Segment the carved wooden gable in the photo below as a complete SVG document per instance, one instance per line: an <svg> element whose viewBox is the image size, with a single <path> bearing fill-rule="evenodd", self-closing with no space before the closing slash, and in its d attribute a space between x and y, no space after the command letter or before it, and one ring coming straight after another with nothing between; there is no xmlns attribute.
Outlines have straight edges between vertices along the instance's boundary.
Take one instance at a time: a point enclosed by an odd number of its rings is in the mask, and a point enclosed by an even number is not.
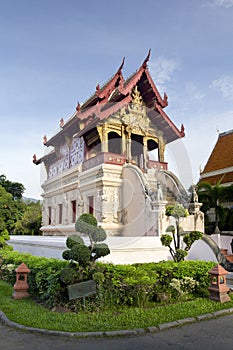
<svg viewBox="0 0 233 350"><path fill-rule="evenodd" d="M119 114L122 123L127 126L127 131L133 133L142 135L146 135L148 132L150 124L150 120L147 115L147 109L144 103L141 95L139 91L137 86L136 85L132 92L132 102L126 107L122 108Z"/></svg>

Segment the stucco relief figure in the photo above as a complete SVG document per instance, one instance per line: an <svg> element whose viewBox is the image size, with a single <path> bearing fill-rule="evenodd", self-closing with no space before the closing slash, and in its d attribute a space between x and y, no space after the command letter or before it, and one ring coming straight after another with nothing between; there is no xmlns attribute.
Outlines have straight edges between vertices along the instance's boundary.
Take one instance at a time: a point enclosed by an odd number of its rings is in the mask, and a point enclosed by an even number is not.
<svg viewBox="0 0 233 350"><path fill-rule="evenodd" d="M54 226L56 225L56 208L57 210L56 204L57 206L56 202L57 204L56 198L53 198L52 201L51 210L52 210L51 225Z"/></svg>
<svg viewBox="0 0 233 350"><path fill-rule="evenodd" d="M96 207L97 213L97 219L99 222L107 220L106 219L107 202L108 198L106 192L102 190L98 190L97 197L97 209Z"/></svg>
<svg viewBox="0 0 233 350"><path fill-rule="evenodd" d="M157 189L156 191L152 188L148 186L145 187L145 193L147 197L150 201L151 202L152 210L155 209L156 202L163 201L163 192L160 183L157 184Z"/></svg>
<svg viewBox="0 0 233 350"><path fill-rule="evenodd" d="M157 199L156 197L157 201L163 201L163 192L161 186L161 185L158 181L157 188Z"/></svg>
<svg viewBox="0 0 233 350"><path fill-rule="evenodd" d="M148 186L146 186L145 191L146 195L150 197L148 198L150 198L152 202L155 202L157 198L157 196L156 191L152 188Z"/></svg>
<svg viewBox="0 0 233 350"><path fill-rule="evenodd" d="M192 192L191 199L191 203L198 203L198 195L197 194L195 185L192 185Z"/></svg>
<svg viewBox="0 0 233 350"><path fill-rule="evenodd" d="M97 221L101 222L102 220L102 190L98 190L97 194L97 198L96 202L97 202L96 210L97 216L96 214L97 218Z"/></svg>
<svg viewBox="0 0 233 350"><path fill-rule="evenodd" d="M113 195L113 217L115 222L118 222L118 215L119 201L119 197L117 191L117 189L115 189Z"/></svg>
<svg viewBox="0 0 233 350"><path fill-rule="evenodd" d="M155 192L151 187L147 186L145 188L145 193L147 198L149 199L152 209L153 211L155 208L155 203L157 198L156 194L156 190Z"/></svg>
<svg viewBox="0 0 233 350"><path fill-rule="evenodd" d="M107 206L108 198L106 191L103 191L102 194L101 198L102 208L102 216L101 221L105 221L106 219Z"/></svg>
<svg viewBox="0 0 233 350"><path fill-rule="evenodd" d="M64 224L68 224L68 203L67 196L65 197L64 206Z"/></svg>
<svg viewBox="0 0 233 350"><path fill-rule="evenodd" d="M82 194L78 195L77 200L78 212L77 210L78 217L83 214L84 210L84 201L82 195L80 195Z"/></svg>

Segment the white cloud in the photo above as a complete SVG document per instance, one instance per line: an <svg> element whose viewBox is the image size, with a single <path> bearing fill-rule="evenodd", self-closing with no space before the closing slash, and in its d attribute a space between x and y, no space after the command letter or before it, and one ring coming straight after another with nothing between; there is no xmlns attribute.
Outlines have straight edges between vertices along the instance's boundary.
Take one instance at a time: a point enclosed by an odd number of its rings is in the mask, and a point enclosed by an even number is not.
<svg viewBox="0 0 233 350"><path fill-rule="evenodd" d="M219 131L221 133L232 129L233 108L225 111L215 111L215 113L211 111L206 110L201 114L196 114L195 110L191 111L190 112L189 118L185 121L186 137L182 140L187 151L192 165L193 175L193 181L197 182L199 178L199 168L203 169L208 159L217 140Z"/></svg>
<svg viewBox="0 0 233 350"><path fill-rule="evenodd" d="M221 77L213 81L210 87L216 88L216 89L220 90L224 98L228 99L229 100L233 100L233 76L227 75L222 75Z"/></svg>
<svg viewBox="0 0 233 350"><path fill-rule="evenodd" d="M208 3L208 4L213 7L220 7L229 8L233 6L233 0L213 0Z"/></svg>
<svg viewBox="0 0 233 350"><path fill-rule="evenodd" d="M175 59L166 58L161 56L158 56L154 61L150 61L150 69L152 77L155 82L157 87L162 90L163 88L164 90L165 85L172 80L172 78L174 71L178 69L180 67L180 63Z"/></svg>
<svg viewBox="0 0 233 350"><path fill-rule="evenodd" d="M189 81L191 82L186 82L185 86L185 90L188 98L190 99L188 100L199 100L203 99L206 95L202 90L202 88L198 87L198 85L194 82L193 82Z"/></svg>

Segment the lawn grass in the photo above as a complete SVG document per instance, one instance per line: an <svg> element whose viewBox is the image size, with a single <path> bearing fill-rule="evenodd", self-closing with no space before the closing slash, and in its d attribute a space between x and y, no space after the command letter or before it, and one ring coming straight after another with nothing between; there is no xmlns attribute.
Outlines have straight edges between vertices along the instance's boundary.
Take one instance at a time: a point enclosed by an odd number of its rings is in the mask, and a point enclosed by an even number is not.
<svg viewBox="0 0 233 350"><path fill-rule="evenodd" d="M16 300L12 299L13 288L5 282L0 279L0 310L3 311L10 320L26 326L45 329L72 332L82 332L105 331L145 328L149 326L156 326L164 323L182 319L233 307L233 300L223 304L212 301L207 298L198 298L194 300L161 306L154 305L146 309L122 306L115 309L107 309L100 312L92 312L84 311L77 313L68 312L62 313L52 311L40 305L36 304L33 300L29 299Z"/></svg>

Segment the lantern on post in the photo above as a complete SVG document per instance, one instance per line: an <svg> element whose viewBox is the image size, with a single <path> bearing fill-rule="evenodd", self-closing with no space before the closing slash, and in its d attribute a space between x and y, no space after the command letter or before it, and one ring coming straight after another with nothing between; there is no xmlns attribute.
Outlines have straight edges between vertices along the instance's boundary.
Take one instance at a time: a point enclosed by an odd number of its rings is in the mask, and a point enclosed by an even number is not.
<svg viewBox="0 0 233 350"><path fill-rule="evenodd" d="M230 301L230 297L227 293L231 290L227 287L226 282L226 274L228 273L221 265L217 265L210 271L209 272L211 281L211 285L208 289L210 293L210 299L217 301L220 301L221 303L225 302Z"/></svg>
<svg viewBox="0 0 233 350"><path fill-rule="evenodd" d="M14 291L13 295L12 295L14 299L18 299L27 298L29 297L29 291L28 293L29 287L29 286L27 282L28 275L30 271L30 270L26 265L25 263L21 263L15 270L16 274L16 282L14 286Z"/></svg>

